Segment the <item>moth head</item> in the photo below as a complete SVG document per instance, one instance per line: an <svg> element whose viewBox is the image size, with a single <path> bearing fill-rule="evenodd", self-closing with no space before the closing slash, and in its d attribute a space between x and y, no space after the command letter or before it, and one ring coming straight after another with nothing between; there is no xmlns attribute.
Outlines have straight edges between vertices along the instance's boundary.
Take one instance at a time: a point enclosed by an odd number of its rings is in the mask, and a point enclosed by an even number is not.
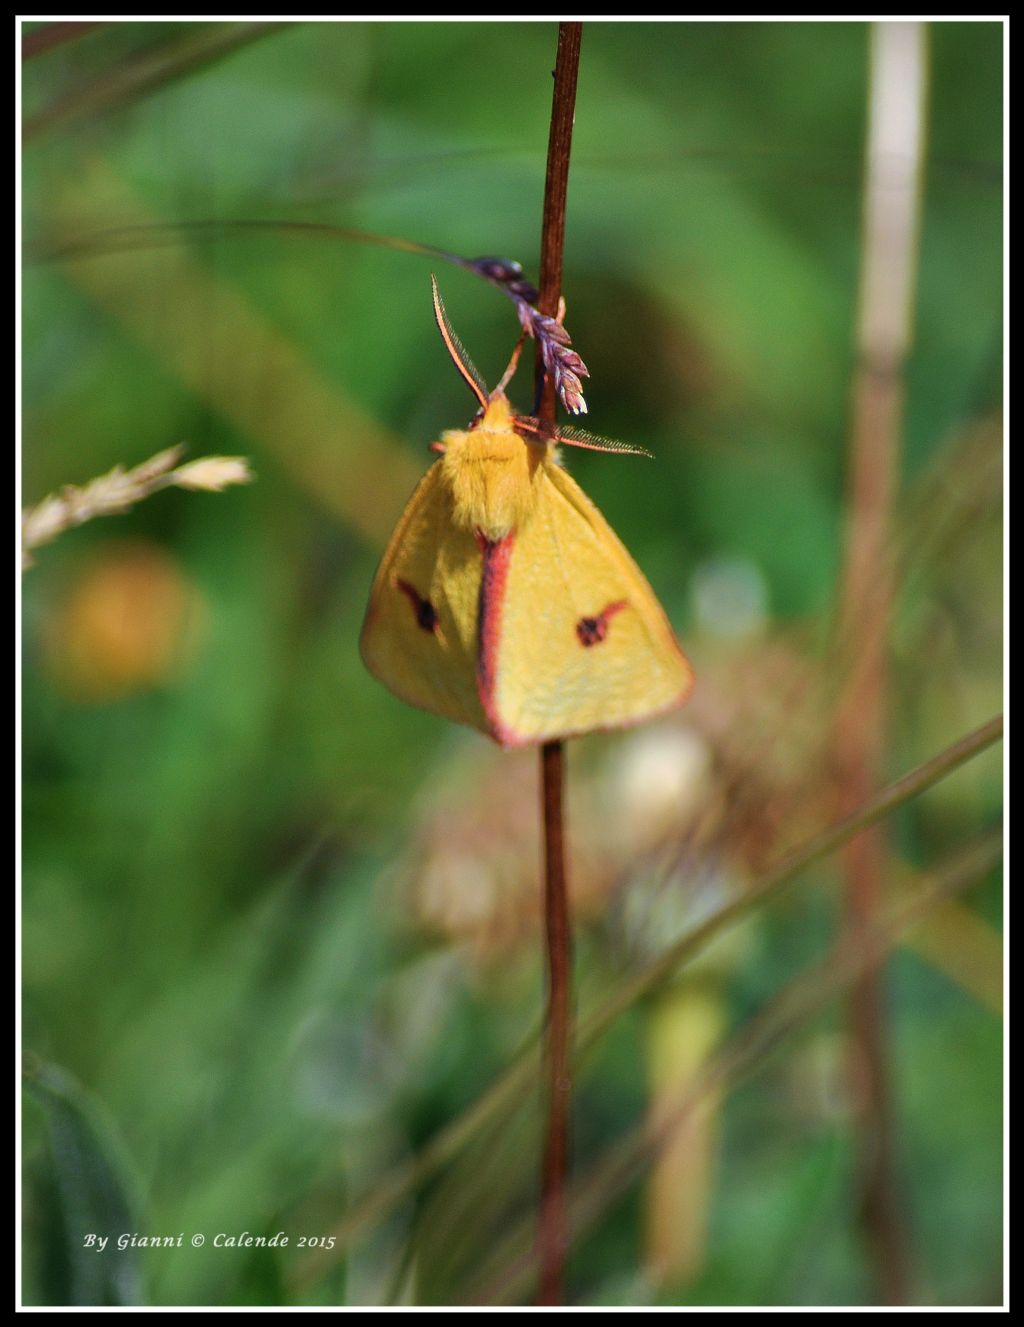
<svg viewBox="0 0 1024 1327"><path fill-rule="evenodd" d="M652 455L646 448L602 437L574 427L562 427L528 416L514 414L504 391L516 370L526 333L520 335L508 364L496 388L490 392L451 325L440 296L436 278L431 276L435 318L444 343L453 362L479 402L480 411L470 425L470 431L481 427L491 431L513 428L525 441L537 444L558 443L590 450L648 456Z"/></svg>

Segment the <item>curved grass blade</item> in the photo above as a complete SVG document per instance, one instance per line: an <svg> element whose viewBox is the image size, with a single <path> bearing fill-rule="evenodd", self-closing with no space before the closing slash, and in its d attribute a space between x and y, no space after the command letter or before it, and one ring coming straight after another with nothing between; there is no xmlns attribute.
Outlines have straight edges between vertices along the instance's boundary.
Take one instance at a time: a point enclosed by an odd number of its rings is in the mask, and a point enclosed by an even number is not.
<svg viewBox="0 0 1024 1327"><path fill-rule="evenodd" d="M822 860L872 824L919 795L1002 738L1003 720L999 715L878 792L859 809L796 848L745 893L713 914L622 984L606 1002L579 1023L575 1045L580 1053L592 1044L629 1008L670 979L683 963L700 951L720 932L775 897L808 867ZM363 1199L358 1199L332 1232L337 1237L334 1252L318 1251L308 1256L293 1272L294 1283L299 1289L314 1283L340 1258L348 1245L384 1218L407 1194L419 1187L462 1150L485 1127L515 1105L536 1082L538 1072L536 1036L509 1068L463 1113L427 1142L414 1157L390 1171Z"/></svg>
<svg viewBox="0 0 1024 1327"><path fill-rule="evenodd" d="M22 37L21 54L23 62L29 61L63 45L70 43L105 25L100 21L56 21L43 24Z"/></svg>
<svg viewBox="0 0 1024 1327"><path fill-rule="evenodd" d="M181 244L183 236L214 239L226 233L272 234L277 233L369 244L437 259L471 271L507 295L514 302L521 327L540 346L547 371L552 374L560 400L570 413L586 413L587 407L582 395L581 376L590 376L585 364L573 347L568 333L559 321L541 314L534 306L538 291L520 275L522 268L516 261L490 257L469 259L432 245L331 223L295 220L265 219L199 220L174 223L137 224L107 227L69 239L52 239L25 249L30 260L38 262L70 260L168 244Z"/></svg>
<svg viewBox="0 0 1024 1327"><path fill-rule="evenodd" d="M26 143L56 129L93 119L136 103L154 91L221 59L243 46L291 26L280 22L226 24L201 24L121 58L116 66L107 68L84 82L60 94L44 108L23 122L23 136Z"/></svg>
<svg viewBox="0 0 1024 1327"><path fill-rule="evenodd" d="M732 1090L757 1073L771 1058L777 1047L895 946L914 927L951 898L976 884L1001 860L1002 834L995 833L970 846L945 868L931 874L930 881L895 906L862 937L841 939L820 961L807 967L739 1028L709 1060L691 1090L656 1130L646 1118L615 1144L574 1184L571 1202L574 1241L585 1235L644 1172L651 1158L710 1093ZM527 1219L509 1233L465 1295L465 1303L507 1303L527 1294L538 1270L531 1223Z"/></svg>
<svg viewBox="0 0 1024 1327"><path fill-rule="evenodd" d="M138 1229L137 1201L131 1191L120 1142L99 1104L59 1066L26 1057L25 1076L27 1090L43 1111L49 1146L49 1169L41 1178L43 1192L52 1201L54 1220L48 1223L41 1252L44 1267L43 1288L48 1304L125 1307L142 1303L142 1280L139 1250L116 1248L117 1234ZM88 1242L90 1237L111 1239L102 1252Z"/></svg>

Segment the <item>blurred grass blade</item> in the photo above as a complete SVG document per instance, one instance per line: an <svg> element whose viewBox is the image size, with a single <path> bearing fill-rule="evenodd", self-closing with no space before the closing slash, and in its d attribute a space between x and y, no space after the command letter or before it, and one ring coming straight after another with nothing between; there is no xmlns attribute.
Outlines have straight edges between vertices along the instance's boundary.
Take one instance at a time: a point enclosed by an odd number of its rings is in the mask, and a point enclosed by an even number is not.
<svg viewBox="0 0 1024 1327"><path fill-rule="evenodd" d="M1001 860L1002 833L993 833L961 853L943 869L931 874L925 885L890 909L868 932L838 941L821 961L811 966L774 996L706 1061L687 1096L677 1106L674 1114L653 1129L646 1118L575 1183L571 1200L572 1236L574 1243L593 1226L642 1174L653 1157L670 1145L677 1133L725 1090L731 1090L764 1067L778 1046L896 945L912 929L953 896L974 885ZM529 1222L524 1220L507 1237L465 1296L468 1303L502 1303L525 1296L536 1273L536 1251Z"/></svg>
<svg viewBox="0 0 1024 1327"><path fill-rule="evenodd" d="M51 1191L58 1207L57 1220L45 1224L50 1245L42 1250L47 1273L47 1303L88 1306L129 1306L141 1303L142 1280L139 1250L116 1248L117 1236L138 1230L137 1205L131 1192L120 1145L99 1103L58 1066L26 1057L26 1087L44 1114L49 1145ZM85 1246L88 1235L110 1238L105 1250Z"/></svg>
<svg viewBox="0 0 1024 1327"><path fill-rule="evenodd" d="M808 867L826 857L910 799L918 795L1002 737L1003 719L999 715L885 788L858 809L792 852L777 866L735 900L671 946L664 953L628 980L581 1028L581 1038L594 1039L637 1000L666 981L683 962L699 950L720 930L745 916Z"/></svg>
<svg viewBox="0 0 1024 1327"><path fill-rule="evenodd" d="M143 222L105 226L65 237L63 229L70 231L72 222L66 222L59 236L39 242L29 252L30 260L38 262L66 261L74 258L97 257L132 250L184 245L192 241L221 240L228 236L252 237L283 235L292 238L323 239L365 244L431 257L463 267L473 268L469 261L429 244L333 223L305 220L262 218L190 219L177 222Z"/></svg>
<svg viewBox="0 0 1024 1327"><path fill-rule="evenodd" d="M950 900L931 914L906 940L907 946L973 998L1001 1017L1003 1010L1003 937L983 916L958 900Z"/></svg>
<svg viewBox="0 0 1024 1327"><path fill-rule="evenodd" d="M21 50L22 60L27 61L45 54L58 47L77 40L105 24L99 21L59 21L46 23L23 36Z"/></svg>
<svg viewBox="0 0 1024 1327"><path fill-rule="evenodd" d="M659 987L721 931L771 899L806 868L823 859L872 824L921 793L1002 738L1003 716L997 716L883 789L857 811L790 852L782 862L738 898L718 911L625 981L605 1003L580 1020L576 1040L577 1053L592 1045L628 1008ZM535 1044L531 1046L477 1101L425 1145L416 1156L392 1170L364 1197L357 1201L333 1230L337 1242L333 1252L316 1251L297 1267L293 1277L300 1288L313 1283L336 1262L349 1243L383 1219L406 1195L439 1171L487 1126L513 1106L536 1081L538 1070Z"/></svg>
<svg viewBox="0 0 1024 1327"><path fill-rule="evenodd" d="M163 86L190 75L245 45L290 26L286 23L215 24L205 23L121 58L116 67L102 70L88 81L59 94L49 105L23 122L23 138L26 143L45 134L134 104Z"/></svg>
<svg viewBox="0 0 1024 1327"><path fill-rule="evenodd" d="M117 264L80 260L67 262L63 275L152 354L163 369L248 438L269 450L307 492L375 546L382 546L392 530L395 510L400 510L422 474L422 465L399 445L395 437L346 396L297 345L242 292L182 246L164 254L128 251ZM91 164L87 184L80 179L59 198L51 199L51 214L61 219L66 209L78 216L80 190L104 200L102 209L141 225L154 220L133 189L98 158Z"/></svg>

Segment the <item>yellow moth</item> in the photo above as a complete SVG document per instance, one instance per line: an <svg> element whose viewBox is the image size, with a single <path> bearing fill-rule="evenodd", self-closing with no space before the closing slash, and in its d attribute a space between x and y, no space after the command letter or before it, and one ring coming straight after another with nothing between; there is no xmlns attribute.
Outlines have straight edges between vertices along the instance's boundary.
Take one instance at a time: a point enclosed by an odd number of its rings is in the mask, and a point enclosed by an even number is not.
<svg viewBox="0 0 1024 1327"><path fill-rule="evenodd" d="M447 431L433 447L441 455L417 486L389 543L374 580L359 646L369 672L407 703L482 731L503 746L513 747L642 722L680 706L692 690L693 672L651 587L603 516L561 465L555 453L555 441L603 450L641 451L513 414L504 390L518 360L518 347L498 387L489 394L450 328L435 287L435 314L450 355L480 402L481 410L467 429Z"/></svg>

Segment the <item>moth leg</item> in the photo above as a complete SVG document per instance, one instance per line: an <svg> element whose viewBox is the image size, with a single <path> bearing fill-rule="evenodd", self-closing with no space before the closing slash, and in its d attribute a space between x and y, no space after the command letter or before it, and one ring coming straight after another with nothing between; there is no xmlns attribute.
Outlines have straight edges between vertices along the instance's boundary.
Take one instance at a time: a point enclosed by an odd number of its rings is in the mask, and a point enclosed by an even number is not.
<svg viewBox="0 0 1024 1327"><path fill-rule="evenodd" d="M514 374L517 368L522 348L526 338L525 328L520 334L507 366L496 388L495 393L503 393Z"/></svg>

